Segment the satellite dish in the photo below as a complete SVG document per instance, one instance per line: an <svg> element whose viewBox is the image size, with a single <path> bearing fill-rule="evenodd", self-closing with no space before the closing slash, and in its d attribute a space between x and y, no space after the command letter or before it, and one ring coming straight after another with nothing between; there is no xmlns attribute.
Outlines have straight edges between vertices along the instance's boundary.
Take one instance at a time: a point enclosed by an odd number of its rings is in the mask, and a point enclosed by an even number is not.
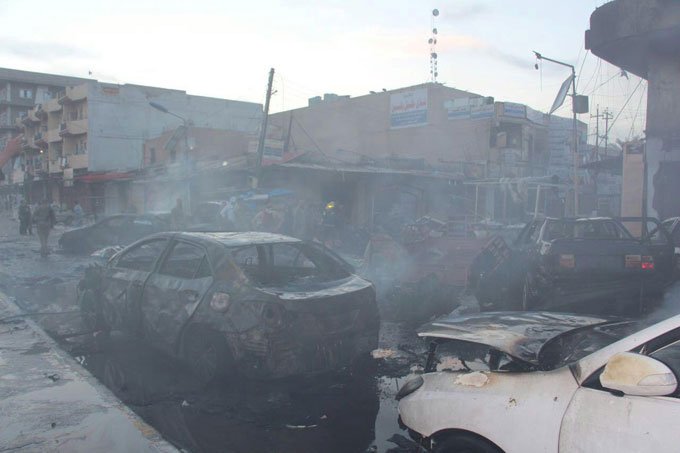
<svg viewBox="0 0 680 453"><path fill-rule="evenodd" d="M439 11L438 9L434 9L432 12L432 15L436 17L437 16L439 15Z"/></svg>
<svg viewBox="0 0 680 453"><path fill-rule="evenodd" d="M570 75L562 84L558 93L549 112L550 115L555 111L560 107L561 107L565 100L569 89L573 79L573 75Z"/></svg>

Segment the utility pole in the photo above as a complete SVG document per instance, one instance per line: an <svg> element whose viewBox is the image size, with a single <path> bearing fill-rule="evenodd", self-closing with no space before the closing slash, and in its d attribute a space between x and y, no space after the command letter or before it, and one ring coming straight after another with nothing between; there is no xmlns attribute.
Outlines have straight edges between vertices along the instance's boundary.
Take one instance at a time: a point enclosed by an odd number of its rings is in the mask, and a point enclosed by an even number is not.
<svg viewBox="0 0 680 453"><path fill-rule="evenodd" d="M606 109L605 110L603 114L603 117L605 121L605 133L603 137L605 141L604 154L606 158L608 151L608 144L609 124L609 120L613 118L613 115L608 111L610 110Z"/></svg>
<svg viewBox="0 0 680 453"><path fill-rule="evenodd" d="M598 103L596 111L596 115L590 115L590 119L595 118L596 120L596 130L595 137L596 135L595 151L595 155L598 159L599 157L599 145L600 141L599 128L599 120L601 116L599 112L599 105Z"/></svg>
<svg viewBox="0 0 680 453"><path fill-rule="evenodd" d="M574 201L574 216L578 218L579 206L579 191L578 168L579 164L578 149L577 111L576 104L577 95L576 90L576 77L575 68L573 65L549 58L544 56L539 52L533 51L533 52L538 60L544 60L563 66L570 68L572 73L572 100L573 122L573 179Z"/></svg>
<svg viewBox="0 0 680 453"><path fill-rule="evenodd" d="M273 80L275 69L271 68L269 73L268 84L260 133L257 152L256 171L256 175L254 183L254 188L258 187L262 172L262 164L268 119L268 115L272 90Z"/></svg>

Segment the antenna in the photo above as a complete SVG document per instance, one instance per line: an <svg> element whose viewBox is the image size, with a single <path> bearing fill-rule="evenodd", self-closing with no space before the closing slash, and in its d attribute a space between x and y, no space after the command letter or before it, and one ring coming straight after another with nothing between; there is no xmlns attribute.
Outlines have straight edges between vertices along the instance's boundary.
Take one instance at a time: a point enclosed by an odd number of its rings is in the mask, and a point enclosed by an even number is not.
<svg viewBox="0 0 680 453"><path fill-rule="evenodd" d="M437 66L438 62L438 57L436 49L438 30L436 26L436 19L439 15L439 10L435 8L432 12L431 21L431 36L428 41L428 43L430 46L430 80L435 83L437 82L438 72Z"/></svg>

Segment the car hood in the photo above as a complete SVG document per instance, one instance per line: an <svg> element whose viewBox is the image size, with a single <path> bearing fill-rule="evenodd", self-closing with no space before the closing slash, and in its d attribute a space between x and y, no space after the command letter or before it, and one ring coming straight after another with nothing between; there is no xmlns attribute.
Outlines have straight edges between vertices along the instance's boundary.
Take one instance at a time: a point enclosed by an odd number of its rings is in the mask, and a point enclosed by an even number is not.
<svg viewBox="0 0 680 453"><path fill-rule="evenodd" d="M581 328L610 323L618 319L612 318L561 313L539 312L491 312L465 316L449 316L438 319L421 327L417 333L421 337L436 339L436 338L475 344L486 346L506 354L515 359L534 365L539 366L539 353L542 347L551 340L567 332Z"/></svg>

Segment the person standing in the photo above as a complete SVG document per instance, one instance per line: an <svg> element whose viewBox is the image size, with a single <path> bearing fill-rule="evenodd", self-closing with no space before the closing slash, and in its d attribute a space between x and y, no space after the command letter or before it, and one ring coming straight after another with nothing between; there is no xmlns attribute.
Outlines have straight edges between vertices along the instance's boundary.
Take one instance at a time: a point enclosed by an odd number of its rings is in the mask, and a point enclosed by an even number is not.
<svg viewBox="0 0 680 453"><path fill-rule="evenodd" d="M33 220L36 226L38 236L41 244L40 253L42 257L46 257L49 253L48 244L48 239L50 231L54 226L56 222L55 214L47 199L44 199L33 214Z"/></svg>
<svg viewBox="0 0 680 453"><path fill-rule="evenodd" d="M20 202L18 214L19 222L19 229L20 235L32 234L31 219L31 210L25 199Z"/></svg>
<svg viewBox="0 0 680 453"><path fill-rule="evenodd" d="M84 217L84 211L78 200L76 200L73 208L74 216L74 222L76 227L78 227L82 226L83 221Z"/></svg>
<svg viewBox="0 0 680 453"><path fill-rule="evenodd" d="M177 198L175 207L171 210L171 217L172 227L177 230L183 229L185 225L185 216L184 212L181 198Z"/></svg>

